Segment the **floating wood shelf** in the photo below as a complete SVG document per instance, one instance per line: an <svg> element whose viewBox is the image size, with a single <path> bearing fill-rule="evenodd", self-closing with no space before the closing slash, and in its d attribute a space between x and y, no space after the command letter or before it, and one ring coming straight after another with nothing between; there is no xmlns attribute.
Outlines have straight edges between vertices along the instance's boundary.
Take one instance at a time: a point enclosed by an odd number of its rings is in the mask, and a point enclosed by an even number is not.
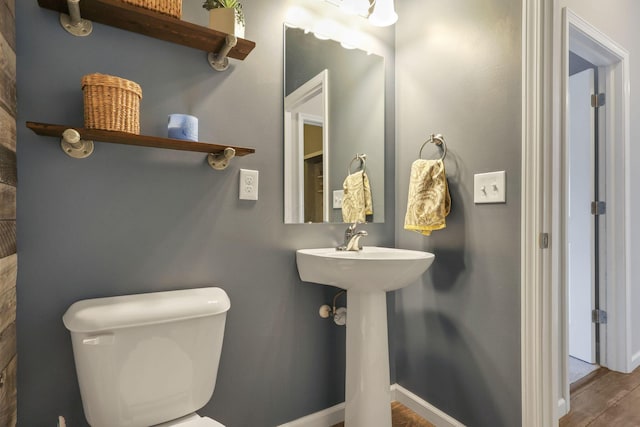
<svg viewBox="0 0 640 427"><path fill-rule="evenodd" d="M82 140L94 140L103 142L146 147L151 147L205 153L216 156L224 154L227 149L231 148L235 150L235 156L243 156L254 153L255 149L251 148L222 145L209 143L197 142L150 136L132 134L123 132L92 129L70 126L30 122L26 122L26 126L38 135L62 138L62 134L68 129L73 129L78 132Z"/></svg>
<svg viewBox="0 0 640 427"><path fill-rule="evenodd" d="M174 43L208 52L218 53L225 47L227 34L146 9L128 4L118 0L81 0L80 5L82 18ZM255 42L244 39L237 38L237 43L226 56L243 61L255 46ZM66 0L37 0L40 7L63 13L69 13Z"/></svg>

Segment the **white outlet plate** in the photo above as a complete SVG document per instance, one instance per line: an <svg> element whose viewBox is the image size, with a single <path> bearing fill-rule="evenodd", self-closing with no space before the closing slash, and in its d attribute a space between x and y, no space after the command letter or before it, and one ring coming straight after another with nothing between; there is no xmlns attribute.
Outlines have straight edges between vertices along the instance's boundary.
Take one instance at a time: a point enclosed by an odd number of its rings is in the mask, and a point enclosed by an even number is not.
<svg viewBox="0 0 640 427"><path fill-rule="evenodd" d="M344 190L334 190L333 193L333 207L334 209L338 209L342 208L342 202L344 195Z"/></svg>
<svg viewBox="0 0 640 427"><path fill-rule="evenodd" d="M489 173L475 174L474 177L474 203L478 204L493 203L506 203L506 171L498 171Z"/></svg>
<svg viewBox="0 0 640 427"><path fill-rule="evenodd" d="M240 169L239 190L239 200L258 200L258 191L259 175L259 171L255 170Z"/></svg>

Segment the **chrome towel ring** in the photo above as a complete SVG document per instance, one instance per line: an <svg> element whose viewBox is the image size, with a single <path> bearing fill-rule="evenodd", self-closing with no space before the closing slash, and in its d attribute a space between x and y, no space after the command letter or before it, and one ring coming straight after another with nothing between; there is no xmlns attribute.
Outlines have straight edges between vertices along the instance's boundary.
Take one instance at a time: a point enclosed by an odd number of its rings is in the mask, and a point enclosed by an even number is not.
<svg viewBox="0 0 640 427"><path fill-rule="evenodd" d="M419 154L419 158L422 159L422 153L423 149L427 143L433 143L439 146L443 149L443 153L441 158L440 159L440 160L444 160L446 156L447 152L447 147L443 135L439 134L431 134L429 139L423 143L420 149Z"/></svg>
<svg viewBox="0 0 640 427"><path fill-rule="evenodd" d="M351 161L348 166L347 175L351 175L353 173L357 172L358 170L351 172L351 169L354 162L359 160L360 162L360 168L364 174L365 170L366 172L366 159L367 155L365 154L356 154L356 155Z"/></svg>

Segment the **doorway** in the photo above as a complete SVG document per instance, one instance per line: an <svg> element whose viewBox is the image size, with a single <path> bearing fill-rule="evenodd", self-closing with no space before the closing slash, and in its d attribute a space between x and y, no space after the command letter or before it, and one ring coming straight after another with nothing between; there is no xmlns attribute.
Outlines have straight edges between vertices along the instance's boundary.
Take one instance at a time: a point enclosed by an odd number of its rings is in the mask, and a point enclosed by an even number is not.
<svg viewBox="0 0 640 427"><path fill-rule="evenodd" d="M329 167L328 163L329 155L328 139L329 129L328 104L329 106L328 70L325 69L285 97L284 104L284 146L285 162L284 175L285 223L320 222L328 222L330 210L328 191L323 191L328 187Z"/></svg>
<svg viewBox="0 0 640 427"><path fill-rule="evenodd" d="M604 67L605 87L608 96L604 132L606 136L606 193L608 201L604 255L607 268L607 286L605 295L601 295L608 309L606 342L599 345L606 348L606 365L609 369L627 373L640 363L640 357L632 355L630 320L631 248L628 233L631 227L629 202L630 198L630 132L629 53L599 30L566 8L561 11L559 2L524 0L524 17L523 154L522 277L522 427L553 426L569 411L568 356L568 332L566 275L564 171L567 116L568 57L570 41L572 50L599 67Z"/></svg>
<svg viewBox="0 0 640 427"><path fill-rule="evenodd" d="M570 411L570 354L592 366L603 366L619 372L629 372L630 364L629 348L628 299L629 292L627 231L629 227L627 207L629 196L627 153L629 149L628 53L603 33L569 10L564 8L563 82L562 127L558 164L560 172L560 184L554 189L559 192L560 214L552 219L558 223L561 237L559 270L555 278L559 292L559 332L558 410L560 417ZM587 69L570 76L570 64L571 52L590 64ZM574 110L583 110L581 118L573 118Z"/></svg>
<svg viewBox="0 0 640 427"><path fill-rule="evenodd" d="M596 208L605 206L604 182L605 178L603 167L605 162L600 161L605 150L599 145L605 139L598 134L603 123L600 118L604 113L606 95L598 90L598 67L569 50L569 66L567 143L565 163L566 243L566 281L567 295L569 356L568 365L568 383L572 384L599 368L600 360L605 358L600 346L601 330L596 326L599 319L596 313L607 313L600 299L606 285L606 265L600 261L605 259L600 252L601 230L606 215Z"/></svg>
<svg viewBox="0 0 640 427"><path fill-rule="evenodd" d="M323 128L322 123L313 122L311 119L303 120L303 130L304 136L303 140L304 178L304 223L323 223L324 189L324 167L323 144Z"/></svg>

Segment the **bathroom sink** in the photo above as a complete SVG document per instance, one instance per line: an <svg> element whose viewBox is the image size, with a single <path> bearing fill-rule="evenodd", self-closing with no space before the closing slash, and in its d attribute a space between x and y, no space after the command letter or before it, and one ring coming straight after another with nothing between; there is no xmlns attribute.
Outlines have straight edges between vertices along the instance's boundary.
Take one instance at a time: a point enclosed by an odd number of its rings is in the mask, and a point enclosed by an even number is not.
<svg viewBox="0 0 640 427"><path fill-rule="evenodd" d="M346 357L345 396L345 427L392 427L390 404L391 400L388 343L386 292L404 287L415 281L433 262L435 255L427 252L379 247L365 247L359 251L338 251L334 248L302 249L296 251L296 259L300 278L304 281L340 287L347 290Z"/></svg>
<svg viewBox="0 0 640 427"><path fill-rule="evenodd" d="M296 259L300 277L304 281L339 287L348 290L371 291L392 291L403 287L415 281L423 272L427 270L435 258L433 254L426 252L410 250L380 247L365 247L358 252L352 251L338 251L334 248L301 249L296 252Z"/></svg>

